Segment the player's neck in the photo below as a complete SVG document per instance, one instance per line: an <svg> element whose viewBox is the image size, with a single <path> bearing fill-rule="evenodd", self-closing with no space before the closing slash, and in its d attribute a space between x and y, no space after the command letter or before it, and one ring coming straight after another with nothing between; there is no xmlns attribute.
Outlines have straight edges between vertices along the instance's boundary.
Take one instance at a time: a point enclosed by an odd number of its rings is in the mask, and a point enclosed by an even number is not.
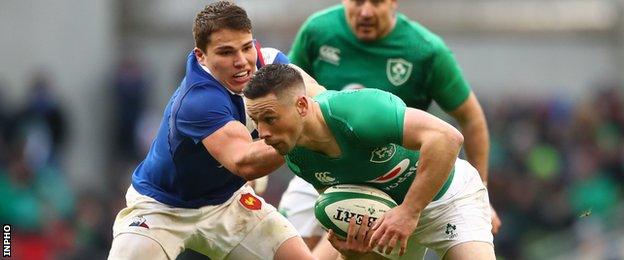
<svg viewBox="0 0 624 260"><path fill-rule="evenodd" d="M319 104L313 101L310 118L304 123L304 127L301 140L300 138L299 145L311 150L324 154L330 157L339 157L341 153L340 149L322 114Z"/></svg>

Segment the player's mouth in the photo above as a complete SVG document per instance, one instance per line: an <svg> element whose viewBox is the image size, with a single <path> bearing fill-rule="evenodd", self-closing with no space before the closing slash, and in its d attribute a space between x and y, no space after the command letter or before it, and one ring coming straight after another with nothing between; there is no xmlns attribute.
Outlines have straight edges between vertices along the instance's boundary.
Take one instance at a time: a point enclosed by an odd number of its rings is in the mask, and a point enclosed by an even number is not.
<svg viewBox="0 0 624 260"><path fill-rule="evenodd" d="M245 71L241 71L233 75L233 77L232 77L234 81L235 82L239 84L244 84L248 82L251 78L251 70L243 70Z"/></svg>
<svg viewBox="0 0 624 260"><path fill-rule="evenodd" d="M359 22L357 23L357 27L358 29L367 30L371 30L375 29L376 25L374 22Z"/></svg>

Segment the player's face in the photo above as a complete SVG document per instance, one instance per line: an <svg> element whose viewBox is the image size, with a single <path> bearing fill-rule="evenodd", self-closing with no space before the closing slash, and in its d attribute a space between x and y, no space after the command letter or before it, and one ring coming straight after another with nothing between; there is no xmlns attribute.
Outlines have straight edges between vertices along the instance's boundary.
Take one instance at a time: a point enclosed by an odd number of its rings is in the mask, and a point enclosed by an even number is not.
<svg viewBox="0 0 624 260"><path fill-rule="evenodd" d="M264 97L246 101L248 115L253 119L256 125L260 138L264 139L265 143L271 146L284 156L293 149L302 133L303 125L301 115L298 109L295 105L297 102L296 97L289 98L289 100L279 100L274 94L270 94Z"/></svg>
<svg viewBox="0 0 624 260"><path fill-rule="evenodd" d="M215 78L227 88L236 93L240 93L244 87L250 80L256 69L257 51L253 44L252 34L249 32L225 29L212 33L210 41L206 48L205 54L198 47L194 50L198 60L201 64L207 67Z"/></svg>
<svg viewBox="0 0 624 260"><path fill-rule="evenodd" d="M345 7L347 22L358 39L364 41L371 41L379 39L389 33L394 26L395 20L396 0L342 0Z"/></svg>

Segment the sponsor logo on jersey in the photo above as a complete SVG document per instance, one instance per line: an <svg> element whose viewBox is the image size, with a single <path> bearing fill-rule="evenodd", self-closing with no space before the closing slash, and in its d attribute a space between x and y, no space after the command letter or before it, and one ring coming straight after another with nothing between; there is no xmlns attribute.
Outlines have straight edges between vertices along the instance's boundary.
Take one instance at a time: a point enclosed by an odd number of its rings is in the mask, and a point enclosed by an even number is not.
<svg viewBox="0 0 624 260"><path fill-rule="evenodd" d="M315 175L316 179L320 181L322 184L327 185L331 185L337 183L337 182L334 177L332 177L330 176L330 172L317 172L313 175Z"/></svg>
<svg viewBox="0 0 624 260"><path fill-rule="evenodd" d="M324 45L320 47L319 52L319 57L320 59L335 65L339 65L340 59L340 50L337 48L325 45Z"/></svg>
<svg viewBox="0 0 624 260"><path fill-rule="evenodd" d="M410 159L405 159L400 162L388 172L381 176L380 176L373 180L368 181L368 182L377 183L386 183L391 181L402 175L408 168L410 163Z"/></svg>
<svg viewBox="0 0 624 260"><path fill-rule="evenodd" d="M149 227L146 223L146 219L142 216L136 216L135 218L134 216L132 223L128 225L131 226L133 226L146 228L149 229Z"/></svg>
<svg viewBox="0 0 624 260"><path fill-rule="evenodd" d="M399 86L406 82L409 78L412 72L413 64L401 58L397 58L393 59L388 59L386 68L387 76L388 80L395 86Z"/></svg>
<svg viewBox="0 0 624 260"><path fill-rule="evenodd" d="M262 204L261 200L260 200L253 195L249 193L244 193L239 200L242 206L250 210L257 210L261 209Z"/></svg>
<svg viewBox="0 0 624 260"><path fill-rule="evenodd" d="M374 149L371 153L371 157L370 161L374 163L383 163L389 161L394 155L396 151L396 146L395 144L392 144Z"/></svg>
<svg viewBox="0 0 624 260"><path fill-rule="evenodd" d="M458 233L456 231L457 228L456 225L453 225L449 223L447 223L445 233L448 239L454 239L458 237Z"/></svg>

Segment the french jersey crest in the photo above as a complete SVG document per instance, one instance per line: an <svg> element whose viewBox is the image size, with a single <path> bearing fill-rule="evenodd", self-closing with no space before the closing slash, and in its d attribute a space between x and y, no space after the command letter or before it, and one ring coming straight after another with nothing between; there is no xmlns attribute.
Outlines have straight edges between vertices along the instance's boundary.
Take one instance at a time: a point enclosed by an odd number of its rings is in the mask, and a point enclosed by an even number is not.
<svg viewBox="0 0 624 260"><path fill-rule="evenodd" d="M398 86L406 82L409 78L412 72L413 64L401 58L397 58L393 59L388 59L387 64L386 71L388 80L395 86Z"/></svg>
<svg viewBox="0 0 624 260"><path fill-rule="evenodd" d="M242 194L239 200L242 206L250 210L258 210L262 208L262 201L257 198L253 195L249 193L245 193L243 194Z"/></svg>
<svg viewBox="0 0 624 260"><path fill-rule="evenodd" d="M394 155L396 151L396 145L394 144L389 144L389 145L377 148L372 151L370 161L374 163L383 163L389 161Z"/></svg>

